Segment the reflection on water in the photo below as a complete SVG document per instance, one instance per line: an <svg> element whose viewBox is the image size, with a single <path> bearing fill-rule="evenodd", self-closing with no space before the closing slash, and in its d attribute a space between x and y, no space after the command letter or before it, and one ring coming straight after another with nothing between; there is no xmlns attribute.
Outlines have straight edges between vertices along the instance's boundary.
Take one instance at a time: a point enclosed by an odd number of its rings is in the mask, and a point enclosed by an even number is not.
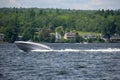
<svg viewBox="0 0 120 80"><path fill-rule="evenodd" d="M42 52L39 51L37 52L32 51L34 52L25 53L27 52L22 52L13 44L1 44L0 47L0 80L120 80L120 52L120 48L119 44L75 44L47 44L52 47L54 51ZM81 50L83 50L85 51L79 51ZM92 48L90 47L91 45L92 47ZM88 51L86 51L84 50L88 50ZM89 50L94 50L92 51Z"/></svg>

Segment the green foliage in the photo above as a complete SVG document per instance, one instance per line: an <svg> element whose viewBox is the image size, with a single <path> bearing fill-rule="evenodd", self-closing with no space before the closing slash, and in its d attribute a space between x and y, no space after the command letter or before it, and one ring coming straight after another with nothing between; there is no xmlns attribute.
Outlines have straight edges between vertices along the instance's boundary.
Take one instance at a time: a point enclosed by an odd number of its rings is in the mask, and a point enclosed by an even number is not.
<svg viewBox="0 0 120 80"><path fill-rule="evenodd" d="M17 28L15 27L7 27L4 32L5 36L5 41L12 42L16 41L18 36Z"/></svg>
<svg viewBox="0 0 120 80"><path fill-rule="evenodd" d="M40 42L51 42L51 43L55 42L55 36L51 34L50 35L50 31L46 29L42 29L40 32L39 38L40 40Z"/></svg>
<svg viewBox="0 0 120 80"><path fill-rule="evenodd" d="M28 40L34 40L34 38L35 30L32 28L29 28L25 29L22 36L23 36L22 39L23 40L27 41Z"/></svg>
<svg viewBox="0 0 120 80"><path fill-rule="evenodd" d="M103 27L103 34L109 39L111 35L113 35L116 31L115 32L116 27L114 19L114 17L110 16L108 16L108 18L106 22L105 27Z"/></svg>
<svg viewBox="0 0 120 80"><path fill-rule="evenodd" d="M108 38L115 33L120 34L120 10L81 10L60 9L47 9L29 8L0 8L0 32L5 32L5 40L10 42L14 42L16 39L18 35L19 35L23 36L23 40L32 40L46 42L54 42L54 37L49 33L55 33L55 31L59 32L63 37L64 32L76 30L77 31L86 32L90 32L101 33L108 37ZM76 38L75 43L83 40L79 37ZM36 31L40 32L39 36L38 33L36 36L35 32L38 32ZM74 42L74 40L72 41Z"/></svg>
<svg viewBox="0 0 120 80"><path fill-rule="evenodd" d="M56 27L55 31L62 35L63 37L64 33L63 26L59 26L57 27Z"/></svg>

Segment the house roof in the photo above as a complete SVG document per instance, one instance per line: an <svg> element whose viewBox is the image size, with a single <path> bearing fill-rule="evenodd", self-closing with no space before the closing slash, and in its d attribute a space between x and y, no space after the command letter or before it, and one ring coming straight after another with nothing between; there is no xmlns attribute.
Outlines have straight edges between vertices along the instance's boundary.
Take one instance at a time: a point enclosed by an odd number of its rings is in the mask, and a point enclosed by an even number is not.
<svg viewBox="0 0 120 80"><path fill-rule="evenodd" d="M116 34L110 37L112 38L109 39L120 39L120 35Z"/></svg>
<svg viewBox="0 0 120 80"><path fill-rule="evenodd" d="M64 34L68 37L75 37L76 35L76 33L69 32Z"/></svg>

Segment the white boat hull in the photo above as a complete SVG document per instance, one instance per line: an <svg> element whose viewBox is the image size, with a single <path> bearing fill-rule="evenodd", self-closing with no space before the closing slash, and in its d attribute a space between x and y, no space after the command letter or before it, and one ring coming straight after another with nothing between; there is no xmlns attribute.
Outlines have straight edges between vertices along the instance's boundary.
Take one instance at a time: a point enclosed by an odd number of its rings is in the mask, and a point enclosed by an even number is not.
<svg viewBox="0 0 120 80"><path fill-rule="evenodd" d="M28 42L22 41L15 41L15 43L19 49L24 50L22 51L28 52L34 50L51 50L51 48L43 44L32 42L26 41Z"/></svg>

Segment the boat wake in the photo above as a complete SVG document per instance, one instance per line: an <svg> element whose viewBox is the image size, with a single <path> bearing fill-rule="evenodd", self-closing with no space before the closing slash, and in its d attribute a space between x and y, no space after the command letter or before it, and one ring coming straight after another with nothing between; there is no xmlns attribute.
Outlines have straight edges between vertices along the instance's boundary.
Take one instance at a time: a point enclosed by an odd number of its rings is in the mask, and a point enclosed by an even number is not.
<svg viewBox="0 0 120 80"><path fill-rule="evenodd" d="M68 49L54 50L50 49L52 50L43 50L35 49L37 50L32 50L32 52L120 52L120 49L118 48L108 48L106 49L88 49L84 50L76 49Z"/></svg>

